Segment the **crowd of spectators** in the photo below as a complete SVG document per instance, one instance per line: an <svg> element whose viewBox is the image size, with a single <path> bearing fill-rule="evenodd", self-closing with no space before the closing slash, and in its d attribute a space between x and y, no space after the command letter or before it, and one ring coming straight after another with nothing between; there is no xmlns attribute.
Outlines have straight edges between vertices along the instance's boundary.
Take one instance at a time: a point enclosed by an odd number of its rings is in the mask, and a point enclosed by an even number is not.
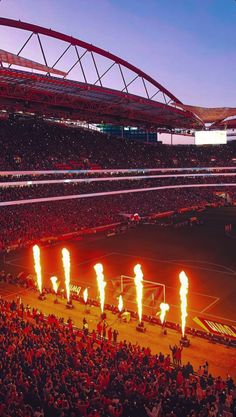
<svg viewBox="0 0 236 417"><path fill-rule="evenodd" d="M236 416L236 388L233 380L229 375L225 380L220 377L215 378L209 373L207 365L198 373L194 373L192 365L171 364L170 355L152 354L149 348L145 348L123 341L116 343L100 337L94 331L91 336L86 331L75 329L70 319L67 324L51 315L46 317L36 309L27 308L19 301L7 301L0 299L0 358L1 362L0 373L0 416L5 417L183 417L203 417Z"/></svg>
<svg viewBox="0 0 236 417"><path fill-rule="evenodd" d="M116 168L188 167L197 166L230 166L236 162L236 147L234 143L216 146L172 146L157 144L146 144L109 136L94 130L67 127L62 125L51 124L44 121L20 118L7 120L0 120L0 170L35 169L73 168L77 169Z"/></svg>
<svg viewBox="0 0 236 417"><path fill-rule="evenodd" d="M5 187L1 189L0 201L9 201L27 199L41 198L68 195L74 195L96 193L124 190L140 189L170 186L178 186L190 184L194 185L207 184L234 183L234 177L230 176L218 176L186 177L176 177L174 174L172 178L156 178L152 175L147 179L137 179L129 180L125 179L119 180L101 181L103 180L89 182L87 179L83 182L80 183L76 182L69 182L41 184L37 185L32 184L23 186Z"/></svg>
<svg viewBox="0 0 236 417"><path fill-rule="evenodd" d="M52 315L45 317L38 310L27 308L20 302L11 302L0 299L0 417L208 417L236 417L236 388L230 375L225 381L221 377L213 378L205 367L203 373L194 374L191 363L180 367L180 359L172 365L170 355L152 355L150 349L131 344L125 341L117 343L110 337L100 337L94 330L92 335L82 330L75 329L71 321L66 324ZM0 121L0 170L85 169L92 170L99 169L211 166L231 166L236 160L236 148L234 144L209 148L188 146L171 147L166 145L137 143L107 136L100 132L51 124L37 120L17 119L12 117L8 120ZM169 210L177 211L183 207L202 206L221 201L215 192L222 190L218 187L212 189L177 189L152 192L129 193L111 196L2 207L0 211L0 250L15 244L21 246L41 238L60 235L102 225L125 221L123 215L137 213L142 217ZM136 188L186 183L182 180L167 179L164 183L161 179L143 180L123 181L71 184L73 183L7 188L1 189L1 201L29 198ZM200 180L196 178L191 181L198 184ZM231 181L230 177L223 182Z"/></svg>
<svg viewBox="0 0 236 417"><path fill-rule="evenodd" d="M158 144L144 144L107 136L97 131L49 123L42 120L11 117L0 121L0 170L10 170L31 169L35 170L52 169L60 169L61 163L69 168L94 170L99 167L106 169L131 168L180 167L232 165L236 151L234 145L210 147L179 146L175 147ZM171 210L178 210L183 207L194 205L202 205L218 201L215 191L221 191L220 187L205 189L198 188L188 189L176 189L161 191L132 193L102 197L51 202L21 206L13 206L1 207L0 214L1 229L0 240L0 250L15 244L23 245L27 242L50 236L58 236L62 234L79 231L84 229L121 221L120 213L133 214L137 212L140 216L147 216L156 213ZM142 188L191 183L199 184L209 182L233 182L233 177L226 177L162 178L114 181L107 181L75 183L69 182L72 177L66 177L66 182L59 184L47 184L7 187L1 187L0 201L20 200L24 199L50 197L99 192L116 191L122 189ZM0 181L10 180L21 181L27 178L30 182L33 177L9 177L3 176ZM34 179L45 179L48 177L41 176Z"/></svg>
<svg viewBox="0 0 236 417"><path fill-rule="evenodd" d="M109 137L99 132L78 128L72 128L48 123L38 120L16 119L12 118L0 122L0 152L1 158L0 165L2 170L35 169L52 169L57 168L59 164L71 164L70 168L83 169L92 169L96 167L107 168L139 168L163 166L183 166L226 165L231 164L234 156L234 147L221 147L205 149L188 146L174 147L131 142L120 138ZM1 224L0 249L16 243L23 244L28 241L49 236L54 236L100 225L121 221L120 213L132 213L137 212L142 216L168 210L176 210L187 205L197 205L215 202L217 198L211 189L178 190L119 195L110 197L43 203L35 205L5 207L1 208L0 215ZM0 201L18 200L32 198L111 191L123 189L142 188L187 183L190 179L179 178L169 179L152 179L147 180L92 182L37 185L28 185L24 187L5 187L1 189ZM209 181L222 181L222 177L209 177L190 178L192 183L197 183ZM231 181L231 177L224 177L224 182ZM1 177L2 182L7 178Z"/></svg>
<svg viewBox="0 0 236 417"><path fill-rule="evenodd" d="M67 233L81 231L84 229L120 222L124 220L123 214L132 214L137 213L142 217L148 217L149 215L170 210L175 211L184 207L197 206L195 205L204 206L210 203L220 202L221 199L209 189L193 189L181 189L166 190L159 192L154 192L150 191L117 195L102 197L98 197L32 204L1 207L0 212L1 233L0 236L0 250L15 244L22 246L27 243L44 237L57 236Z"/></svg>

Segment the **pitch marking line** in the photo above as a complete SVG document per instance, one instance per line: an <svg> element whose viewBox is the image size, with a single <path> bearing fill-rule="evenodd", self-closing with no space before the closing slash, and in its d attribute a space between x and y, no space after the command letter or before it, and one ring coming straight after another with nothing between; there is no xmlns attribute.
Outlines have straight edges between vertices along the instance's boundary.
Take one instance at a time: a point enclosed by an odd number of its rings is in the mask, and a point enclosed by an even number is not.
<svg viewBox="0 0 236 417"><path fill-rule="evenodd" d="M201 311L193 310L191 309L192 312L202 314L207 312L211 308L218 302L219 302L220 298L205 294L196 292L194 292L193 295L199 295L203 297L215 299ZM131 255L118 252L113 252L102 256L94 258L89 259L80 263L76 264L77 266L82 265L112 256L113 255L119 255L128 257L133 258L137 256ZM138 257L140 258L149 260L158 263L158 262L167 263L179 263L182 261L174 260L158 260L153 258L145 257ZM15 263L14 261L22 259L22 257L18 257L4 263L14 266L19 267L29 270L30 269L20 264ZM219 316L207 313L208 315L218 319L227 320L231 322L235 323L235 321ZM207 270L213 272L217 271L218 272L224 273L224 271L218 271L213 269L201 268L192 266L192 268L199 269ZM8 294L7 297L17 294L22 293L22 292ZM205 263L204 261L191 261L189 262L201 263ZM167 286L165 288L174 289L176 287ZM220 264L206 263L212 265L221 266ZM88 283L84 281L80 281L83 285ZM47 277L48 276L55 272L50 273L46 272ZM229 268L222 266L222 267L230 270ZM235 274L235 271L231 270L234 274ZM174 304L171 306L176 307Z"/></svg>
<svg viewBox="0 0 236 417"><path fill-rule="evenodd" d="M215 296L210 295L197 292L192 292L193 295L198 295L202 297L214 299L214 301L221 299ZM169 286L165 286L165 287L171 289L175 289L176 291L176 287Z"/></svg>
<svg viewBox="0 0 236 417"><path fill-rule="evenodd" d="M230 322L234 324L236 324L236 321L228 318L212 314L211 314L207 312L206 311L205 315L208 316L213 319L220 320L224 322ZM197 314L201 313L203 313L193 309L189 309L189 312L192 312ZM171 304L170 303L170 307L175 307L173 308L179 309L179 305Z"/></svg>
<svg viewBox="0 0 236 417"><path fill-rule="evenodd" d="M206 307L202 310L200 312L201 314L206 312L207 311L211 308L214 307L212 306L219 302L220 298L218 297L216 297L216 299Z"/></svg>
<svg viewBox="0 0 236 417"><path fill-rule="evenodd" d="M8 291L8 294L3 294L2 296L5 298L12 297L20 295L25 295L23 294L27 293L28 289L23 289L25 290L21 290L16 292L12 292Z"/></svg>
<svg viewBox="0 0 236 417"><path fill-rule="evenodd" d="M203 297L213 299L213 301L203 309L201 311L193 309L188 310L195 313L200 314L201 314L205 313L217 303L219 302L220 298L215 296L210 295L197 292L192 292L193 295L197 295ZM153 258L143 257L138 257L141 259L145 259L153 261L157 263L159 262L166 263L181 263L181 259L180 261L174 260L157 260ZM192 268L198 269L202 269L208 271L215 272L215 269L201 268L197 266L196 266ZM121 255L132 258L136 256L116 252L115 254L117 255ZM174 287L170 286L166 286L167 289L177 289ZM202 261L195 261L193 262L205 264L204 263L206 262ZM207 264L217 265L215 266L222 266L218 264L208 263ZM219 272L224 273L224 271L220 270L222 271L216 271ZM176 305L172 304L173 307L176 307ZM225 318L224 318L224 320L229 320ZM232 269L231 272L232 270L235 275L235 273ZM212 315L212 316L217 317L217 316Z"/></svg>
<svg viewBox="0 0 236 417"><path fill-rule="evenodd" d="M88 259L85 261L79 263L75 263L76 266L84 265L89 263L91 262L95 262L100 260L111 256L115 254L113 251L112 253L108 253L108 254L93 258ZM26 265L23 265L19 263L16 263L13 261L22 259L22 257L19 257L9 261L6 261L5 264L7 264L11 266L16 266L17 268L21 268L24 270L31 271L29 272L33 273L30 268ZM45 275L48 276L50 276L55 273L55 271L51 272L45 271Z"/></svg>
<svg viewBox="0 0 236 417"><path fill-rule="evenodd" d="M206 311L220 300L220 298L215 296L205 294L197 292L192 292L193 295L195 295L207 298L213 299L213 301L202 310L201 311L193 309L189 309L190 312L199 313L197 314L202 313ZM165 285L166 290L167 289L176 290L176 287L169 286ZM115 277L111 279L118 282L119 278L119 277ZM169 305L178 308L180 307L174 304L171 304ZM145 307L152 308L151 306L147 305L144 304ZM128 301L135 304L135 301L130 301L130 300ZM158 287L158 284L157 285Z"/></svg>
<svg viewBox="0 0 236 417"><path fill-rule="evenodd" d="M223 322L227 321L225 322L231 322L235 324L236 324L236 321L228 318L212 314L208 313L205 313L206 315L214 319L218 319L223 321Z"/></svg>
<svg viewBox="0 0 236 417"><path fill-rule="evenodd" d="M193 267L192 264L196 263L204 265L212 265L220 267L222 269L216 270L217 272L226 273L228 273L224 271L229 271L229 273L235 275L236 273L236 271L228 267L223 265L210 262L197 260L185 260L179 259L181 260L172 260L171 258L170 263L178 263L176 264L183 262L188 262L188 264L185 264L191 267ZM205 268L197 267L200 269L204 269ZM213 271L215 271L214 269Z"/></svg>
<svg viewBox="0 0 236 417"><path fill-rule="evenodd" d="M226 271L219 269L206 268L189 264L184 264L194 269L203 270L213 272L221 273L231 275L236 275L236 271L233 270L222 265L200 261L194 261L196 262L203 263L211 265L220 266L225 269L226 269ZM176 260L164 260L147 257L121 253L119 252L114 252L114 254L127 257L143 259L158 263L176 264L180 264L182 262L193 262L190 260L185 260L180 261ZM227 272L227 268L229 271L231 272Z"/></svg>
<svg viewBox="0 0 236 417"><path fill-rule="evenodd" d="M199 295L203 297L211 298L215 300L217 299L218 301L218 297L210 295L197 292L192 292L192 294ZM168 263L172 263L173 262L158 260L153 259L155 258L139 257L139 259L145 259L153 261L157 263L160 262ZM166 288L172 289L176 289L176 287L169 286L165 285ZM124 256L133 258L136 256L132 255L124 254L125 255ZM117 253L117 252L113 254L119 255L123 255L122 253ZM195 267L195 269L199 269L201 268ZM216 271L214 270L209 270L214 272ZM207 268L206 270L208 270Z"/></svg>

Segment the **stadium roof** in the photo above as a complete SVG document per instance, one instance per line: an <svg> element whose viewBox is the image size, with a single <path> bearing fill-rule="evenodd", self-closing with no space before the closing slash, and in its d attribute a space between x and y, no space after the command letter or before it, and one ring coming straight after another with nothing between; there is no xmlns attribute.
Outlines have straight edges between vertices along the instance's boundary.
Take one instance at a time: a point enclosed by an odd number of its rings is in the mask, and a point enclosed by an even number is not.
<svg viewBox="0 0 236 417"><path fill-rule="evenodd" d="M178 106L184 109L193 113L194 114L205 123L209 123L220 122L228 118L229 117L236 116L236 108L230 108L226 107L218 108L211 108L199 107L190 105L182 104L178 104Z"/></svg>
<svg viewBox="0 0 236 417"><path fill-rule="evenodd" d="M10 111L25 111L41 115L85 121L92 123L107 123L130 126L139 126L146 129L171 128L193 128L200 129L203 125L202 121L187 109L180 108L181 102L163 86L151 77L128 62L109 52L80 40L55 31L27 23L4 18L0 18L0 25L20 31L27 31L29 35L28 39L21 46L17 54L4 50L0 50L0 108ZM52 39L62 42L64 48L52 65L47 65L51 58L48 48L43 48L42 35L45 43ZM25 47L32 41L33 37L37 39L41 54L42 64L25 56ZM106 82L108 73L116 69L123 85L119 90L114 88L114 81L110 86ZM61 62L72 47L76 55L75 60L66 72L61 66ZM84 65L84 60L89 54L91 62L89 70L93 66L96 76L95 82L88 82L88 73ZM80 68L82 80L75 79L70 77L76 66ZM101 71L99 67L101 58L105 58L109 65L106 69ZM131 90L138 81L142 88L137 95Z"/></svg>
<svg viewBox="0 0 236 417"><path fill-rule="evenodd" d="M27 41L19 35L15 39L22 39L17 51L7 51L8 45L2 45L3 39L0 34L0 70L0 109L12 112L20 111L32 113L36 115L65 119L85 121L89 123L110 124L129 126L138 126L149 130L182 129L203 129L206 123L211 124L210 129L232 127L236 127L236 108L206 108L184 104L157 81L125 60L100 48L59 32L27 23L4 18L0 18L0 26L28 35ZM30 50L35 52L36 46L39 48L39 56L30 56ZM55 53L56 48L52 44L52 40L60 43L59 51ZM35 38L37 45L27 48ZM90 80L92 69L96 77ZM74 54L73 59L69 54L71 50Z"/></svg>
<svg viewBox="0 0 236 417"><path fill-rule="evenodd" d="M198 126L193 117L178 109L160 103L136 96L130 94L120 93L114 90L70 80L62 80L57 78L10 69L0 69L0 82L1 90L0 107L15 110L21 110L39 113L52 116L72 119L77 120L85 120L91 123L112 123L120 125L142 126L151 128L160 127L183 127L188 128L193 125Z"/></svg>
<svg viewBox="0 0 236 417"><path fill-rule="evenodd" d="M49 67L25 58L23 58L15 54L8 52L4 50L0 49L0 63L7 63L11 65L16 65L22 67L29 68L33 70L37 70L46 72L47 73L51 73L53 74L65 76L65 72L52 68Z"/></svg>

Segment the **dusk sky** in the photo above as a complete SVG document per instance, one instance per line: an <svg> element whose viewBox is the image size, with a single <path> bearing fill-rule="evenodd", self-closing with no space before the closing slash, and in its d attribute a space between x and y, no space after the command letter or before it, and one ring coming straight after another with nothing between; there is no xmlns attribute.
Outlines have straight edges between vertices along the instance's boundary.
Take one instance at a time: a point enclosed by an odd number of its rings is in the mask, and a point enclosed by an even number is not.
<svg viewBox="0 0 236 417"><path fill-rule="evenodd" d="M204 106L235 106L236 72L236 0L78 0L0 0L0 16L7 17L33 23L60 31L94 44L118 55L148 73L181 100L186 103ZM1 29L0 36L1 41L0 48L11 50L11 46L19 39L15 34L9 38L6 29Z"/></svg>

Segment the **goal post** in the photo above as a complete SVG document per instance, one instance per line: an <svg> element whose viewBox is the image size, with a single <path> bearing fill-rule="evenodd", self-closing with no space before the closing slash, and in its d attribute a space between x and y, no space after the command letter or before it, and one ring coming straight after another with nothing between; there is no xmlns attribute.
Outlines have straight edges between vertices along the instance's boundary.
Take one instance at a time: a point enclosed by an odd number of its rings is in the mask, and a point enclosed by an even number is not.
<svg viewBox="0 0 236 417"><path fill-rule="evenodd" d="M165 284L157 282L147 280L143 279L143 307L147 309L153 313L153 310L159 311L159 306L161 302L165 302L166 298L166 289ZM134 282L134 278L126 275L120 275L120 293L122 294L125 304L128 305L136 303L136 288Z"/></svg>

